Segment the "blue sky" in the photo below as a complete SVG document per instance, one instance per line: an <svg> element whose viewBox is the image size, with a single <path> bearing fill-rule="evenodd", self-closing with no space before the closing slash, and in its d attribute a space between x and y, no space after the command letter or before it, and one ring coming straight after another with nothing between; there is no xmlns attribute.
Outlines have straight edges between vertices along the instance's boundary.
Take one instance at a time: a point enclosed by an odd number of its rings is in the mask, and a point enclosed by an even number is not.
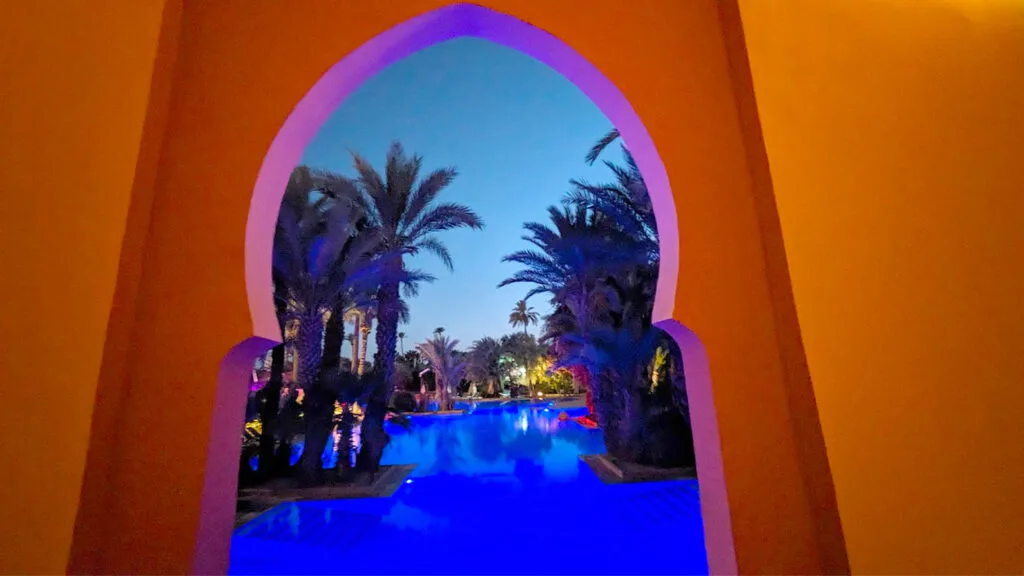
<svg viewBox="0 0 1024 576"><path fill-rule="evenodd" d="M502 256L527 246L521 239L523 222L546 221L546 207L558 203L571 177L603 182L610 176L603 166L588 167L582 159L590 146L612 127L609 121L583 93L556 72L528 56L484 40L462 38L433 46L394 64L366 82L334 112L305 151L302 163L353 175L349 150L360 153L380 170L391 141L400 140L408 152L424 156L424 173L453 164L461 175L441 195L441 200L465 203L479 213L487 225L483 231L456 230L442 235L454 258L455 271L450 273L438 259L425 255L411 259L410 266L432 272L439 280L422 286L419 296L410 300L411 321L399 329L406 332L405 350L426 339L440 325L465 348L483 336L498 337L512 330L507 321L512 307L529 289L524 284L497 289L497 284L516 270L516 265L501 263ZM542 315L550 311L546 297L536 296L530 302Z"/></svg>

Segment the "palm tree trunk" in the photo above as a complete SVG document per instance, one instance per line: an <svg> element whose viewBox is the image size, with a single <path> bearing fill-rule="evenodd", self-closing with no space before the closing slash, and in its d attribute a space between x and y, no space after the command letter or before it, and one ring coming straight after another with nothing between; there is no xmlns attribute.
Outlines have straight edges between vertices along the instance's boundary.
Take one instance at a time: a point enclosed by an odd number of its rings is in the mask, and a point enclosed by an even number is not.
<svg viewBox="0 0 1024 576"><path fill-rule="evenodd" d="M376 376L379 380L368 398L361 427L361 447L357 460L357 467L375 476L384 448L390 439L384 428L384 424L393 387L393 382L399 315L399 284L395 282L386 282L381 285L377 294L377 324L376 339L377 351Z"/></svg>
<svg viewBox="0 0 1024 576"><path fill-rule="evenodd" d="M361 337L362 315L361 313L357 312L354 319L353 324L352 349L352 362L351 371L354 373L358 373L358 367L361 360L361 352L360 347Z"/></svg>
<svg viewBox="0 0 1024 576"><path fill-rule="evenodd" d="M320 457L331 429L333 410L333 400L328 401L325 391L317 384L321 373L323 325L322 316L315 312L306 315L301 319L296 340L296 352L298 356L298 385L304 392L302 411L305 418L305 434L303 454L299 464L303 482L310 484L318 483L323 475Z"/></svg>
<svg viewBox="0 0 1024 576"><path fill-rule="evenodd" d="M359 336L361 339L361 355L359 359L357 374L361 376L365 371L365 362L368 345L368 339L372 324L372 319L367 318L366 322L361 324Z"/></svg>
<svg viewBox="0 0 1024 576"><path fill-rule="evenodd" d="M351 466L351 459L353 448L353 437L355 417L351 411L350 405L346 402L339 426L340 439L338 449L338 466L343 470L348 470Z"/></svg>
<svg viewBox="0 0 1024 576"><path fill-rule="evenodd" d="M597 421L602 430L607 451L611 455L622 458L626 456L623 435L626 425L622 421L627 417L626 410L626 404L621 395L625 393L616 382L610 382L608 375L600 373L589 378Z"/></svg>
<svg viewBox="0 0 1024 576"><path fill-rule="evenodd" d="M271 356L271 367L269 380L263 391L263 403L260 408L261 436L258 450L257 477L262 481L273 475L277 467L274 456L277 446L280 410L286 352L283 342L272 349ZM282 297L276 297L275 302L276 315L283 340L285 332L285 316L287 307L286 300ZM287 288L280 278L275 275L274 282L275 295L287 294Z"/></svg>
<svg viewBox="0 0 1024 576"><path fill-rule="evenodd" d="M306 420L305 435L303 453L299 463L302 481L308 485L320 484L323 477L323 467L321 457L333 428L333 419L335 396L321 386L316 386L305 394L303 406L303 412Z"/></svg>
<svg viewBox="0 0 1024 576"><path fill-rule="evenodd" d="M448 384L447 382L438 382L437 387L439 394L439 411L447 411L452 409Z"/></svg>
<svg viewBox="0 0 1024 576"><path fill-rule="evenodd" d="M397 332L399 317L399 286L397 282L387 282L378 289L378 311L376 341L379 363L376 368L385 376L385 382L390 383L393 376L397 342Z"/></svg>
<svg viewBox="0 0 1024 576"><path fill-rule="evenodd" d="M623 404L623 417L619 423L621 428L620 439L622 456L629 461L634 462L639 461L642 444L642 400L635 381L632 383L628 383L621 392ZM636 374L641 386L645 383L641 374Z"/></svg>
<svg viewBox="0 0 1024 576"><path fill-rule="evenodd" d="M329 318L325 326L324 338L322 368L337 371L340 365L345 328L342 312L343 312L340 304L332 310Z"/></svg>
<svg viewBox="0 0 1024 576"><path fill-rule="evenodd" d="M274 454L277 440L276 433L283 379L284 359L285 355L284 344L273 347L271 358L271 371L269 380L263 391L263 403L260 408L260 416L262 427L258 456L258 473L263 478L267 478L273 467Z"/></svg>
<svg viewBox="0 0 1024 576"><path fill-rule="evenodd" d="M323 326L322 317L317 314L308 314L301 319L295 344L298 364L298 372L297 377L299 386L308 394L320 373L322 357L321 340L323 336Z"/></svg>
<svg viewBox="0 0 1024 576"><path fill-rule="evenodd" d="M294 438L294 433L292 424L298 417L299 408L295 401L295 388L288 388L286 396L282 400L278 415L277 425L280 442L276 449L269 474L274 477L285 477L291 474L291 455Z"/></svg>

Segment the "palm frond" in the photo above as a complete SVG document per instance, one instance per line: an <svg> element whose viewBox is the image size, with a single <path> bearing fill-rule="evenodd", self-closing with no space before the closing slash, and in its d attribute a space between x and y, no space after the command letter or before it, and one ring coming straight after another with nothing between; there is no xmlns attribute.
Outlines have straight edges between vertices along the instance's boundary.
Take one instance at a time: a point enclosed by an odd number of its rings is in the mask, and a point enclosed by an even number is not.
<svg viewBox="0 0 1024 576"><path fill-rule="evenodd" d="M484 222L473 210L461 204L455 203L444 203L423 211L419 218L410 226L405 234L412 242L416 242L422 236L437 232L466 227L477 230L484 228Z"/></svg>
<svg viewBox="0 0 1024 576"><path fill-rule="evenodd" d="M594 163L606 147L608 146L620 137L619 129L613 128L602 137L588 152L585 158L588 165L590 165Z"/></svg>
<svg viewBox="0 0 1024 576"><path fill-rule="evenodd" d="M437 198L441 191L451 183L457 177L458 173L454 166L434 171L423 180L411 197L401 221L400 228L410 228L412 223L419 219L424 210Z"/></svg>
<svg viewBox="0 0 1024 576"><path fill-rule="evenodd" d="M454 267L453 260L447 247L440 240L433 236L429 236L419 241L415 247L425 250L437 256L444 264L449 271L453 271Z"/></svg>

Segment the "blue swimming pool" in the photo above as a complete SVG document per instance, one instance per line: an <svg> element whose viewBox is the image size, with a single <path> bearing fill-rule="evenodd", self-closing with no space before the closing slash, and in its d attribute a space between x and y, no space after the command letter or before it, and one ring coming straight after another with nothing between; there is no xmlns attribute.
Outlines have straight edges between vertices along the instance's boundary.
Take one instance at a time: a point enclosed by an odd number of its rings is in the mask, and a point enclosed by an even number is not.
<svg viewBox="0 0 1024 576"><path fill-rule="evenodd" d="M600 431L587 430L570 421L558 421L559 409L545 403L469 406L465 415L413 417L409 431L394 426L384 464L417 464L406 483L390 498L306 502L278 506L238 529L232 539L232 574L656 574L707 573L707 566L696 480L608 486L600 482L578 456L604 452Z"/></svg>

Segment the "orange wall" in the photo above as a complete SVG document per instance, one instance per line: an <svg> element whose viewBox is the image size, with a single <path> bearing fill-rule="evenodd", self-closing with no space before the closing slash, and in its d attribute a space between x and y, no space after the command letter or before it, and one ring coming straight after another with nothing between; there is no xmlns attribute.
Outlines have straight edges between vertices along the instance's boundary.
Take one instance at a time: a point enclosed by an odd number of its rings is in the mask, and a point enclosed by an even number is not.
<svg viewBox="0 0 1024 576"><path fill-rule="evenodd" d="M3 374L4 438L0 448L4 477L0 498L0 571L57 573L65 570L86 455L92 408L136 164L164 1L49 0L28 2L0 2L0 189L4 203L0 215L0 295L4 341L0 349L0 370Z"/></svg>
<svg viewBox="0 0 1024 576"><path fill-rule="evenodd" d="M1017 1L741 0L742 16L798 311L853 571L862 573L1019 573L1024 567L1024 203L1024 3Z"/></svg>
<svg viewBox="0 0 1024 576"><path fill-rule="evenodd" d="M217 366L226 351L249 334L242 270L242 240L249 194L266 148L293 105L329 65L376 33L445 0L408 0L386 11L334 0L254 4L240 0L191 4L161 26L163 2L0 2L0 184L5 202L0 229L0 269L17 271L3 281L5 401L15 409L5 422L28 440L0 444L0 462L18 464L0 498L0 571L57 573L65 567L78 500L96 381L100 389L76 540L81 569L186 571L190 564ZM1016 1L741 0L753 75L799 318L853 569L858 572L1020 572L1024 462L1020 439L1024 350L1021 266L1024 115L1019 112L1024 52L1024 17ZM757 169L753 116L744 107L735 50L719 34L713 0L637 4L490 0L482 2L548 29L583 53L621 88L647 123L680 201L681 278L676 317L700 335L709 352L741 570L814 572L836 564L813 541L815 504L829 498L802 493L817 468L800 464L814 449L793 441L792 431L810 429L805 408L815 399L793 391L801 370L800 339L785 314L786 284L766 207L771 185ZM182 42L151 77L158 36L175 36L180 17ZM311 23L333 22L332 34L308 42ZM92 543L117 542L106 557L91 557ZM191 318L218 318L197 332ZM153 428L178 432L158 437L142 433Z"/></svg>

